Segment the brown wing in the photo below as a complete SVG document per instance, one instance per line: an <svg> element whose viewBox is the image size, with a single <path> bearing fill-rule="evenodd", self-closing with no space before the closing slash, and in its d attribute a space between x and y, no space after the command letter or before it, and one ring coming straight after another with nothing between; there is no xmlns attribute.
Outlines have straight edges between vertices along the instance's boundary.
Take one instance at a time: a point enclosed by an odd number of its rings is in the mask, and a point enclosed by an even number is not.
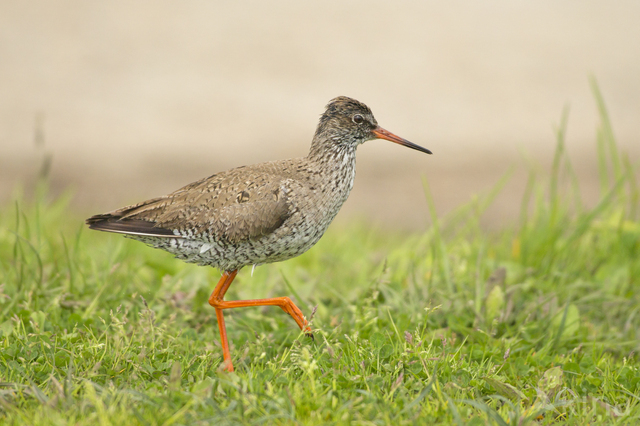
<svg viewBox="0 0 640 426"><path fill-rule="evenodd" d="M258 238L272 232L284 223L290 214L286 191L289 179L277 179L266 170L256 169L255 165L251 168L244 167L217 174L186 186L168 195L123 208L106 214L93 216L86 221L92 229L136 235L144 235L160 237L181 237L186 238L205 235L232 243Z"/></svg>

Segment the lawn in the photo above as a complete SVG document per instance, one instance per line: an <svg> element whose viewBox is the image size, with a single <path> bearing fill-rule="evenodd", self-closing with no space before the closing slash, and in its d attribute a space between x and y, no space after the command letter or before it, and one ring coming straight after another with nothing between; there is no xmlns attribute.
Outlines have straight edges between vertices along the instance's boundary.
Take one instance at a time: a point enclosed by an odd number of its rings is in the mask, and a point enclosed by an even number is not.
<svg viewBox="0 0 640 426"><path fill-rule="evenodd" d="M16 195L14 201L0 207L0 424L153 425L236 424L468 424L472 425L585 424L640 424L640 191L637 184L638 165L617 150L607 115L596 88L601 123L594 145L600 157L601 199L595 206L585 207L564 144L565 119L557 129L557 152L550 170L532 167L518 222L491 233L480 227L480 217L504 182L445 217L431 217L432 225L424 235L391 233L360 223L332 227L318 245L302 256L283 263L242 270L227 295L228 300L290 295L312 322L314 341L300 333L293 320L276 307L239 309L225 313L236 373L224 373L215 312L206 302L220 274L216 270L184 264L168 254L118 236L88 231L81 217L68 208L69 195L50 200L44 178L35 197ZM433 209L427 181L424 194Z"/></svg>

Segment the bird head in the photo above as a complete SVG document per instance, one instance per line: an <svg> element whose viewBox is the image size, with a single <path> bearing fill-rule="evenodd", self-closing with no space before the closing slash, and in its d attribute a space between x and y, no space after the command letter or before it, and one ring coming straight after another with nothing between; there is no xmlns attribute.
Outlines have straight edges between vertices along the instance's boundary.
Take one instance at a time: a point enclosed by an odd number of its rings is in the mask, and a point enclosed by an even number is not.
<svg viewBox="0 0 640 426"><path fill-rule="evenodd" d="M431 155L431 151L398 136L380 127L370 109L364 104L352 98L341 96L330 101L320 119L313 142L328 142L344 149L349 148L354 149L359 145L369 140L376 139L384 139Z"/></svg>

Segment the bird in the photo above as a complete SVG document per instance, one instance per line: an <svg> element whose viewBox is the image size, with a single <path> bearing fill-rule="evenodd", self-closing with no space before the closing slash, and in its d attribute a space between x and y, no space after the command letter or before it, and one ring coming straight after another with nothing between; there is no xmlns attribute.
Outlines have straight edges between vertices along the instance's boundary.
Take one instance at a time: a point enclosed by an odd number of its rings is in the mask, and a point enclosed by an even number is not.
<svg viewBox="0 0 640 426"><path fill-rule="evenodd" d="M379 126L370 108L355 99L340 95L330 101L321 115L307 156L239 167L217 173L187 185L169 194L88 218L86 222L90 229L121 234L165 251L186 262L218 268L222 274L208 301L215 309L223 354L222 369L234 372L223 313L227 309L254 306L278 306L292 317L305 334L313 336L307 319L289 297L228 301L223 298L241 267L284 261L302 254L318 242L350 194L356 174L356 148L368 140L383 139L428 154L433 152L392 133Z"/></svg>

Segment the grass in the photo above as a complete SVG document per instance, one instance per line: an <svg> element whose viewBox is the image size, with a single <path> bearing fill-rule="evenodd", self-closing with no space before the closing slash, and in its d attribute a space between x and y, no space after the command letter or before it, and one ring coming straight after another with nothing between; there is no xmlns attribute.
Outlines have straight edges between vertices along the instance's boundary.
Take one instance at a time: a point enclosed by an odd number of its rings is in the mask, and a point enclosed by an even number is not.
<svg viewBox="0 0 640 426"><path fill-rule="evenodd" d="M226 314L236 373L220 372L221 354L214 312L206 301L219 275L213 269L184 264L167 254L123 238L89 231L67 207L69 196L48 201L44 183L33 203L18 195L13 203L0 208L0 424L151 425L210 424L425 424L514 425L543 424L635 424L640 422L640 239L638 166L618 151L600 94L593 84L602 122L597 137L602 195L598 204L587 208L581 201L577 180L564 148L566 113L557 131L557 150L550 172L531 171L518 223L494 234L482 230L479 218L503 183L444 218L432 217L433 225L425 235L391 235L357 223L345 229L332 228L316 247L304 255L284 263L243 270L228 293L229 300L292 294L307 316L317 306L312 322L315 342L298 333L295 323L278 308L233 310ZM434 206L425 181L426 197Z"/></svg>

